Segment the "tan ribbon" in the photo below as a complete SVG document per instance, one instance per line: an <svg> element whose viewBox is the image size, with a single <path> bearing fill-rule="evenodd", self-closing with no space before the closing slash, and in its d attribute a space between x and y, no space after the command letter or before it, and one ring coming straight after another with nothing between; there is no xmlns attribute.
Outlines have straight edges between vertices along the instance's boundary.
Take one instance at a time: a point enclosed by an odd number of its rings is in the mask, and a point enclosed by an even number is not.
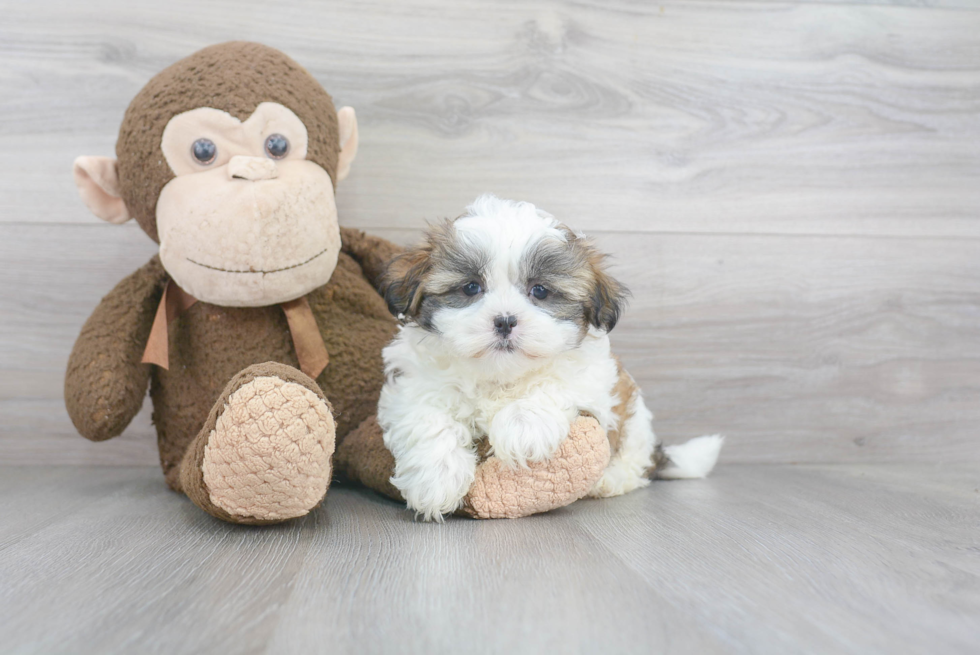
<svg viewBox="0 0 980 655"><path fill-rule="evenodd" d="M142 363L154 364L169 371L169 348L168 325L182 313L195 304L197 300L185 292L171 280L166 286L155 316L151 330L143 356Z"/></svg>
<svg viewBox="0 0 980 655"><path fill-rule="evenodd" d="M329 357L313 313L306 296L298 299L281 304L286 317L301 370L315 380L329 363ZM143 363L154 364L169 371L169 324L198 301L189 295L171 280L167 284L158 307L142 359Z"/></svg>
<svg viewBox="0 0 980 655"><path fill-rule="evenodd" d="M315 318L309 304L308 300L305 296L298 299L281 304L289 326L298 360L302 371L315 380L329 363L329 357Z"/></svg>

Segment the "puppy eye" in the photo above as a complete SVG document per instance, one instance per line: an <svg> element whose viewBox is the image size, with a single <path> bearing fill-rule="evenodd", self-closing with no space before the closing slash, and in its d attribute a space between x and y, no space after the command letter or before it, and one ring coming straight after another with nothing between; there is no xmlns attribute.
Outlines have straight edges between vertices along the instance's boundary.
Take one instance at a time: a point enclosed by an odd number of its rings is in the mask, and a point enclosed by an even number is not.
<svg viewBox="0 0 980 655"><path fill-rule="evenodd" d="M210 164L215 160L217 151L216 145L210 140L206 138L200 138L193 143L191 149L193 157L200 163L204 165Z"/></svg>
<svg viewBox="0 0 980 655"><path fill-rule="evenodd" d="M282 159L288 154L289 148L289 142L282 134L273 134L268 137L265 142L265 149L267 154L274 159Z"/></svg>
<svg viewBox="0 0 980 655"><path fill-rule="evenodd" d="M470 296L474 296L478 294L482 290L481 285L475 282L471 282L465 285L464 285L462 289L465 295Z"/></svg>
<svg viewBox="0 0 980 655"><path fill-rule="evenodd" d="M531 293L536 299L540 300L544 300L548 296L549 292L546 288L541 285L534 285L531 289Z"/></svg>

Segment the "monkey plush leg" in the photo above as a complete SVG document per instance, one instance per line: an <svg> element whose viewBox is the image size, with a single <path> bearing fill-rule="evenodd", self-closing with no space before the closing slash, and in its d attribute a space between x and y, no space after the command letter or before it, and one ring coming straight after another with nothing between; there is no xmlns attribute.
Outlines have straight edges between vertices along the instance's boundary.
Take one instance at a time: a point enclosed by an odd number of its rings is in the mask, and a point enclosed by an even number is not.
<svg viewBox="0 0 980 655"><path fill-rule="evenodd" d="M181 463L180 480L182 489L192 501L211 515L229 522L251 524L275 523L305 515L324 499L331 477L331 461L335 440L335 425L330 407L317 383L293 367L271 362L247 368L230 381L213 408L205 425L186 452Z"/></svg>
<svg viewBox="0 0 980 655"><path fill-rule="evenodd" d="M510 469L495 457L486 458L477 468L475 481L464 500L460 514L474 518L517 518L565 506L585 496L602 474L610 459L609 443L605 432L594 418L582 416L573 422L569 435L551 460L529 464L527 468ZM394 470L394 458L384 445L382 432L375 417L368 419L346 437L339 447L335 461L338 473L347 479L361 483L394 499L402 500L399 491L388 481Z"/></svg>
<svg viewBox="0 0 980 655"><path fill-rule="evenodd" d="M554 457L545 461L529 463L527 468L511 468L495 457L489 457L477 468L476 477L458 513L475 518L517 518L543 512L567 505L585 496L602 475L611 458L607 434L593 417L580 416L573 422L567 437Z"/></svg>
<svg viewBox="0 0 980 655"><path fill-rule="evenodd" d="M390 479L394 474L395 463L394 458L383 442L383 433L375 416L370 416L344 438L337 448L334 464L339 478L344 481L356 482L396 500L404 502L399 490L391 484Z"/></svg>

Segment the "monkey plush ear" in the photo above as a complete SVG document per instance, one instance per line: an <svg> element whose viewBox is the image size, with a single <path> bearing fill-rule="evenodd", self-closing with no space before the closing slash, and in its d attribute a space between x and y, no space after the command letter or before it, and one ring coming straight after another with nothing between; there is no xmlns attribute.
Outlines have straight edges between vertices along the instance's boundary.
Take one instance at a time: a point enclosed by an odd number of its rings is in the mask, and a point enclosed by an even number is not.
<svg viewBox="0 0 980 655"><path fill-rule="evenodd" d="M358 149L358 132L355 112L352 107L347 106L340 109L337 113L338 118L340 150L337 169L337 182L344 180L347 176Z"/></svg>
<svg viewBox="0 0 980 655"><path fill-rule="evenodd" d="M99 218L113 224L121 224L132 218L121 196L116 160L108 157L82 156L75 160L73 166L73 177L83 202Z"/></svg>

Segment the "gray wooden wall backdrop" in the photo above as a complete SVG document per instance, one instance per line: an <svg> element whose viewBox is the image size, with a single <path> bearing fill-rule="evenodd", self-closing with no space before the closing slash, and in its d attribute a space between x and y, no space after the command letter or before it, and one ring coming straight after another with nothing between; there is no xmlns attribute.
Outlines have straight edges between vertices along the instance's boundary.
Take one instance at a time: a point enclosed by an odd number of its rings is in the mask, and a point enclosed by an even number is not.
<svg viewBox="0 0 980 655"><path fill-rule="evenodd" d="M77 200L69 167L78 154L112 154L119 121L129 100L152 74L201 46L232 39L258 40L283 49L311 70L339 102L358 109L362 147L352 175L339 191L342 222L408 243L427 219L453 215L483 190L532 201L596 237L616 257L618 274L632 287L635 301L613 340L658 413L658 430L668 441L719 430L729 435L726 461L803 462L924 460L980 463L980 12L975 2L878 3L447 1L274 2L253 0L138 2L119 0L6 2L0 3L0 461L8 463L155 463L155 446L147 410L117 441L93 445L76 436L62 405L62 375L73 338L101 296L154 252L153 244L134 226L101 225Z"/></svg>

